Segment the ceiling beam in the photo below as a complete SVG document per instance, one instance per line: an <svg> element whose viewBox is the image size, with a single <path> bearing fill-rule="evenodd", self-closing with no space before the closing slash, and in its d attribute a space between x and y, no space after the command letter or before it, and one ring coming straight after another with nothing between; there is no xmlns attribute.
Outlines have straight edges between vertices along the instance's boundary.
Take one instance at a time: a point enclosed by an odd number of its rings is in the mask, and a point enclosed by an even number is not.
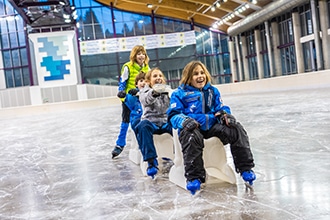
<svg viewBox="0 0 330 220"><path fill-rule="evenodd" d="M159 0L141 0L137 1L133 0L123 0L123 2L129 3L133 5L135 4L144 5L147 7L147 4L151 4L155 7L159 7L168 9L173 10L181 11L186 12L193 14L198 14L206 17L215 21L221 19L217 16L213 16L208 14L204 14L197 11L198 7L199 9L200 4L184 2L183 1L171 0L161 1L163 2L159 3ZM117 7L119 7L119 4L117 4ZM190 17L189 14L188 17Z"/></svg>
<svg viewBox="0 0 330 220"><path fill-rule="evenodd" d="M14 0L8 0L8 1L18 13L23 19L26 23L30 25L33 22L30 19L25 13L22 9L22 8L17 5Z"/></svg>
<svg viewBox="0 0 330 220"><path fill-rule="evenodd" d="M240 4L244 4L247 3L250 7L251 8L254 10L260 10L263 8L259 6L254 4L247 0L231 0L233 1Z"/></svg>

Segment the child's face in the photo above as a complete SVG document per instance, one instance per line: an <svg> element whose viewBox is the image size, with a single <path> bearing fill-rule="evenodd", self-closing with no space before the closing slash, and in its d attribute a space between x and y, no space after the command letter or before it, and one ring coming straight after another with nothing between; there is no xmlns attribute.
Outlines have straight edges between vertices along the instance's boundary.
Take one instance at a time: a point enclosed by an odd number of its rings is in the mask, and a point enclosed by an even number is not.
<svg viewBox="0 0 330 220"><path fill-rule="evenodd" d="M157 70L156 70L152 72L150 80L150 86L152 86L156 84L165 84L165 80L163 76L163 73L161 71Z"/></svg>
<svg viewBox="0 0 330 220"><path fill-rule="evenodd" d="M199 64L198 67L197 65L193 71L193 74L192 78L191 85L192 86L196 88L200 89L204 87L206 83L206 77L205 73L203 69Z"/></svg>
<svg viewBox="0 0 330 220"><path fill-rule="evenodd" d="M145 80L144 79L140 79L137 83L137 87L140 91L143 87L144 89L145 84Z"/></svg>
<svg viewBox="0 0 330 220"><path fill-rule="evenodd" d="M136 61L141 67L143 63L144 63L146 55L145 57L145 55L141 50L136 56Z"/></svg>

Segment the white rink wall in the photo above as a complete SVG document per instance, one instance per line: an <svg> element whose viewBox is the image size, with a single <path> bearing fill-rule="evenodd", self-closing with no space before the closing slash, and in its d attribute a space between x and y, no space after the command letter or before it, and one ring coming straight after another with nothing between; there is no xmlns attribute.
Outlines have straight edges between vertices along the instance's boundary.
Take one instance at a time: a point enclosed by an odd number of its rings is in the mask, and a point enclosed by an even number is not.
<svg viewBox="0 0 330 220"><path fill-rule="evenodd" d="M76 100L70 100L67 93L64 92L69 90L68 89L58 88L53 88L50 93L46 93L40 89L33 87L26 87L14 89L1 90L0 105L1 106L1 102L12 102L12 100L16 100L16 102L23 100L23 106L18 105L13 107L1 107L0 109L0 119L3 118L14 117L28 115L36 115L45 113L62 112L72 110L85 108L104 107L115 105L120 105L120 100L116 97L117 87L113 86L109 86L89 85L76 85L76 90L74 89L69 92L71 99L72 97ZM261 93L267 92L286 91L303 89L322 88L329 88L330 93L330 70L298 74L251 81L217 85L222 95L225 96L236 94ZM51 95L45 98L45 94L54 94L53 98ZM60 94L57 98L56 95Z"/></svg>
<svg viewBox="0 0 330 220"><path fill-rule="evenodd" d="M290 75L264 79L251 81L217 85L222 95L235 94L257 93L266 92L284 91L291 90L307 89L318 88L324 88L329 87L329 93L330 91L330 70L321 71L306 73Z"/></svg>

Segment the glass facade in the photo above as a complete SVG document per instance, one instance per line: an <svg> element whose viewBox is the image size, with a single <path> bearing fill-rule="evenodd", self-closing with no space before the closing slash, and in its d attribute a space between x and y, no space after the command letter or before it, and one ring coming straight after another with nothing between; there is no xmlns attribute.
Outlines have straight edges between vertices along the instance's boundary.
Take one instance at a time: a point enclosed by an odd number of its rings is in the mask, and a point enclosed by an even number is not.
<svg viewBox="0 0 330 220"><path fill-rule="evenodd" d="M218 84L228 83L231 82L230 58L229 54L228 41L227 36L216 32L212 32L201 28L195 28L196 34L196 53L197 59L204 63L207 67L211 74L213 83Z"/></svg>
<svg viewBox="0 0 330 220"><path fill-rule="evenodd" d="M166 18L156 17L120 11L116 9L94 3L94 5L75 5L78 12L78 34L79 32L78 40L85 41L118 37L124 37L139 36L155 34L164 34L180 32L191 31L191 24L189 23ZM229 83L231 78L230 64L228 47L227 36L221 33L213 32L200 27L195 27L196 41L196 45L188 45L177 47L159 48L146 50L150 58L149 67L159 67L163 72L172 88L176 88L179 84L183 68L189 61L198 59L204 62L212 74L214 83ZM81 64L82 76L84 83L102 84L111 85L117 85L120 75L122 65L128 61L130 52L122 52L93 55L81 55Z"/></svg>
<svg viewBox="0 0 330 220"><path fill-rule="evenodd" d="M180 21L156 16L131 13L122 11L115 9L110 6L106 6L92 0L75 0L74 2L78 16L77 21L77 37L80 42L85 41L114 38L149 35L154 34L165 34L179 32L191 31L192 27L190 23ZM170 85L174 88L178 86L182 70L187 62L197 59L202 60L206 64L213 76L215 83L229 83L231 75L229 59L229 54L227 42L227 36L221 33L216 33L200 27L195 27L196 32L196 36L202 36L200 42L206 45L191 45L175 47L151 49L147 51L150 58L150 67L159 67L164 73ZM0 1L1 43L1 50L3 61L2 69L4 73L6 82L6 88L33 85L33 79L29 65L28 56L29 50L26 43L28 33L52 32L55 31L72 30L72 27L43 27L32 29L25 25L22 19L15 11L7 0ZM116 52L116 53L85 55L80 56L82 78L84 83L112 85L118 85L118 79L120 75L121 66L129 60L129 52ZM26 26L27 33L24 32ZM203 48L199 52L198 48ZM203 35L206 31L207 35Z"/></svg>
<svg viewBox="0 0 330 220"><path fill-rule="evenodd" d="M230 67L230 57L228 45L228 36L222 33L213 31L199 26L194 26L190 23L162 17L150 14L139 14L123 11L104 5L92 0L75 0L74 3L78 14L77 23L77 37L79 42L105 39L152 35L157 34L167 34L195 30L196 44L175 47L148 49L148 54L150 58L150 67L159 67L164 73L170 85L174 88L178 86L182 70L186 63L192 60L200 60L206 65L212 75L213 82L217 84L228 83L232 82L232 71ZM317 24L320 25L320 19L318 1L315 1L316 7L316 15L312 14L311 6L309 2L300 6L295 9L299 14L302 50L298 58L296 54L296 45L300 42L295 42L291 11L272 18L278 25L278 32L274 37L272 32L270 38L278 38L278 45L272 45L268 49L264 24L259 24L261 44L261 51L256 51L254 31L249 30L234 37L239 39L234 41L234 59L232 63L235 67L235 81L257 80L259 76L266 78L270 77L270 54L275 55L274 51L278 50L280 56L272 56L273 63L280 63L281 69L277 75L287 75L297 73L297 61L303 56L304 72L315 71L317 62L314 34L313 19L317 19ZM0 70L7 88L34 85L30 59L28 55L30 50L27 40L28 33L41 32L50 32L68 30L72 31L73 27L47 27L36 29L29 28L7 0L0 0L0 49L1 55ZM80 59L82 79L84 83L112 85L117 85L121 67L129 58L129 52L115 52L104 54L81 55ZM257 53L262 55L263 69L258 69ZM248 65L247 69L239 68L239 63L243 67L245 61ZM247 51L246 57L241 57L243 48ZM327 22L330 27L330 14L327 12ZM327 10L330 11L330 0L327 0ZM242 37L246 45L241 43ZM245 79L247 75L250 79Z"/></svg>
<svg viewBox="0 0 330 220"><path fill-rule="evenodd" d="M24 86L30 85L29 67L28 62L26 42L25 34L24 29L24 24L22 19L14 10L10 3L6 0L4 1L0 1L0 31L1 37L0 41L1 45L0 48L2 55L3 62L0 68L4 71L5 79L5 83L7 88Z"/></svg>

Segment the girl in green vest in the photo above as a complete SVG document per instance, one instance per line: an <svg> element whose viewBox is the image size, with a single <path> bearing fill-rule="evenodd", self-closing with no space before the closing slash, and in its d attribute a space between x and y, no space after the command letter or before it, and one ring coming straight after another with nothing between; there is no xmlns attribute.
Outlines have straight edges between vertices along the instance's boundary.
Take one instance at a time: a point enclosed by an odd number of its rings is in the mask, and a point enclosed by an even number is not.
<svg viewBox="0 0 330 220"><path fill-rule="evenodd" d="M118 137L116 143L116 145L112 152L112 158L114 158L120 154L126 145L126 137L129 125L130 119L130 109L126 105L124 101L127 94L129 90L136 88L135 81L136 76L142 71L146 73L149 71L149 58L146 51L144 47L140 45L136 45L131 51L130 56L130 61L124 64L122 67L117 96L121 99L122 103L122 120Z"/></svg>

